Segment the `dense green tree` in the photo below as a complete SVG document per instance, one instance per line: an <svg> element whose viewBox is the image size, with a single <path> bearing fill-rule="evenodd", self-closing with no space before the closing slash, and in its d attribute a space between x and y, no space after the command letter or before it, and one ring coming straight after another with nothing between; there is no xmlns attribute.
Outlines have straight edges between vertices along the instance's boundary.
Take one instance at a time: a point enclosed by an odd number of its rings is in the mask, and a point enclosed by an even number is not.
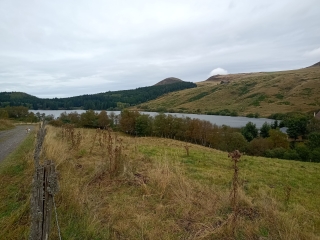
<svg viewBox="0 0 320 240"><path fill-rule="evenodd" d="M270 141L272 149L273 148L279 148L288 149L289 147L289 143L287 137L287 135L278 130L272 129L269 132L270 137L268 138Z"/></svg>
<svg viewBox="0 0 320 240"><path fill-rule="evenodd" d="M186 120L185 118L181 118L175 117L173 120L173 128L175 132L173 138L176 139L181 140L185 140L185 134L187 127Z"/></svg>
<svg viewBox="0 0 320 240"><path fill-rule="evenodd" d="M137 111L130 111L126 109L125 109L121 112L120 117L119 125L121 130L122 131L132 135L136 135L136 130L135 128L136 124L136 120L140 115L141 114Z"/></svg>
<svg viewBox="0 0 320 240"><path fill-rule="evenodd" d="M87 110L86 112L81 114L80 117L80 124L85 127L90 128L94 128L98 127L98 117L97 113L93 110Z"/></svg>
<svg viewBox="0 0 320 240"><path fill-rule="evenodd" d="M300 143L296 145L295 148L296 151L299 156L299 159L303 161L309 161L310 159L310 155L311 153L309 148L303 143Z"/></svg>
<svg viewBox="0 0 320 240"><path fill-rule="evenodd" d="M309 122L307 126L307 129L308 133L316 132L320 132L320 119L314 118L312 118Z"/></svg>
<svg viewBox="0 0 320 240"><path fill-rule="evenodd" d="M242 134L238 132L232 132L228 134L227 134L224 140L226 141L226 145L225 143L226 149L223 149L229 152L236 150L238 150L241 152L245 152L248 144L246 140Z"/></svg>
<svg viewBox="0 0 320 240"><path fill-rule="evenodd" d="M284 155L287 150L287 149L280 147L281 148L276 148L268 150L266 150L265 155L266 157L275 158L283 159L284 157Z"/></svg>
<svg viewBox="0 0 320 240"><path fill-rule="evenodd" d="M285 151L283 157L284 159L291 160L299 160L300 158L299 154L297 153L295 149L289 149Z"/></svg>
<svg viewBox="0 0 320 240"><path fill-rule="evenodd" d="M32 112L31 112L25 117L25 121L31 123L39 122L38 121L38 119L36 115Z"/></svg>
<svg viewBox="0 0 320 240"><path fill-rule="evenodd" d="M108 128L106 127L110 126L110 124L111 120L110 120L108 115L106 111L102 110L98 115L98 126L102 128Z"/></svg>
<svg viewBox="0 0 320 240"><path fill-rule="evenodd" d="M269 129L270 131L271 127L266 121L262 126L260 130L260 135L262 138L266 138L270 136L269 133Z"/></svg>
<svg viewBox="0 0 320 240"><path fill-rule="evenodd" d="M152 133L152 119L149 115L143 114L137 117L135 125L136 133L139 136L150 136Z"/></svg>
<svg viewBox="0 0 320 240"><path fill-rule="evenodd" d="M108 116L110 120L110 127L113 129L115 129L118 124L118 117L120 117L113 112L111 112Z"/></svg>
<svg viewBox="0 0 320 240"><path fill-rule="evenodd" d="M229 151L229 143L232 139L233 137L233 133L237 132L236 130L228 126L223 125L223 126L220 127L214 126L213 127L212 133L210 137L210 146L217 149L224 151ZM236 136L235 138L238 139L240 138ZM234 150L233 148L232 152Z"/></svg>
<svg viewBox="0 0 320 240"><path fill-rule="evenodd" d="M273 129L277 129L279 126L278 120L275 120L271 125L272 130Z"/></svg>
<svg viewBox="0 0 320 240"><path fill-rule="evenodd" d="M64 124L70 123L70 120L67 113L66 112L62 112L59 117L58 119ZM39 116L40 118L40 114L39 112Z"/></svg>
<svg viewBox="0 0 320 240"><path fill-rule="evenodd" d="M320 162L320 147L313 149L310 155L311 155L311 161L314 162Z"/></svg>
<svg viewBox="0 0 320 240"><path fill-rule="evenodd" d="M28 116L29 112L28 113L28 109L27 107L19 106L12 106L10 107L6 107L5 109L8 113L9 118L23 119L24 118Z"/></svg>
<svg viewBox="0 0 320 240"><path fill-rule="evenodd" d="M255 138L248 144L247 153L251 155L258 156L263 156L267 150L271 149L271 147L272 143L271 143L270 139L264 138Z"/></svg>
<svg viewBox="0 0 320 240"><path fill-rule="evenodd" d="M300 136L305 136L307 132L307 126L308 120L306 117L302 116L303 117L297 117L288 119L286 122L286 126L288 127L287 132L289 137L295 139L295 140Z"/></svg>
<svg viewBox="0 0 320 240"><path fill-rule="evenodd" d="M308 135L308 139L307 144L309 148L313 150L314 149L320 147L320 133L318 132L313 132Z"/></svg>
<svg viewBox="0 0 320 240"><path fill-rule="evenodd" d="M161 137L165 137L165 133L166 123L167 116L163 113L160 113L154 117L153 132L155 136Z"/></svg>
<svg viewBox="0 0 320 240"><path fill-rule="evenodd" d="M244 126L241 130L242 135L243 135L249 143L251 141L258 136L258 128L257 130L256 125L251 122L248 122L245 127Z"/></svg>

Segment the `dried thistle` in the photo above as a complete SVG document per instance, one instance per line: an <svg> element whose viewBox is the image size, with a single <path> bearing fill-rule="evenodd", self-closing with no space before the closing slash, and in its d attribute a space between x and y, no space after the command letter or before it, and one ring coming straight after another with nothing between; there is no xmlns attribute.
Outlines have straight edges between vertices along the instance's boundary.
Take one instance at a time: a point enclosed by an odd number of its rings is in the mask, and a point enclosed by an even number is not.
<svg viewBox="0 0 320 240"><path fill-rule="evenodd" d="M186 145L184 147L186 151L187 156L189 156L189 150L190 146L186 143Z"/></svg>

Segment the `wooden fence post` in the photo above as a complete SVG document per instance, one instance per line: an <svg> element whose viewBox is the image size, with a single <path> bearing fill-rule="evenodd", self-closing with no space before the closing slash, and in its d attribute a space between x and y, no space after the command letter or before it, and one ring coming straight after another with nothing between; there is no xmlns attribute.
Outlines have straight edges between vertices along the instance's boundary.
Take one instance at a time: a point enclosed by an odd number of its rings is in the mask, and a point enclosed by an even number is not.
<svg viewBox="0 0 320 240"><path fill-rule="evenodd" d="M54 195L58 192L58 181L57 174L54 163L50 160L48 160L42 165L39 164L41 150L45 135L44 124L43 124L38 133L37 143L34 156L35 162L35 171L33 181L33 186L31 200L31 229L29 237L30 240L49 240L50 225L53 207L53 199Z"/></svg>
<svg viewBox="0 0 320 240"><path fill-rule="evenodd" d="M56 174L54 163L48 159L44 165L45 166L38 166L35 176L33 184L33 189L31 203L31 217L32 221L31 225L30 240L45 240L49 239L50 225L53 207L53 198L58 189L57 172Z"/></svg>

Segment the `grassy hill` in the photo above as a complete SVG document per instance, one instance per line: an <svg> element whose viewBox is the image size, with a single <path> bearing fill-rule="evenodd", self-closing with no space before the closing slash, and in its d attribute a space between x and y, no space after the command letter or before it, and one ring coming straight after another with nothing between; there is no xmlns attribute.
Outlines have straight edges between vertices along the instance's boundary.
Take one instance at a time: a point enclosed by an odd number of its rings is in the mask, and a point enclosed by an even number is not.
<svg viewBox="0 0 320 240"><path fill-rule="evenodd" d="M162 85L171 84L179 82L183 82L181 79L173 77L168 77L170 78L167 78L161 81L156 84L155 85L155 86Z"/></svg>
<svg viewBox="0 0 320 240"><path fill-rule="evenodd" d="M233 209L230 196L234 171L231 161L227 153L196 145L188 144L189 155L186 151L186 143L168 139L150 138L135 138L116 133L98 132L93 129L75 129L74 136L81 135L80 142L75 146L71 138L58 128L49 126L44 146L46 158L55 160L59 176L60 192L55 196L62 239L284 239L303 239L307 240L320 239L320 209L318 201L320 197L319 164L245 156L241 156L239 164L239 188L237 200L237 220L233 222ZM9 160L0 166L0 220L1 236L7 239L27 239L29 227L30 185L32 176L34 136L30 136L16 154L11 155ZM52 223L51 238L58 239L57 225Z"/></svg>
<svg viewBox="0 0 320 240"><path fill-rule="evenodd" d="M320 66L316 64L311 67L296 70L273 72L242 73L238 74L220 75L209 78L208 80L197 83L198 88L188 89L167 94L159 98L139 105L139 109L143 110L154 111L160 109L164 111L195 113L214 113L226 109L230 111L235 111L240 115L245 115L251 113L258 113L262 116L268 116L273 113L282 113L295 111L304 112L312 112L320 109L320 101L319 97L320 87Z"/></svg>

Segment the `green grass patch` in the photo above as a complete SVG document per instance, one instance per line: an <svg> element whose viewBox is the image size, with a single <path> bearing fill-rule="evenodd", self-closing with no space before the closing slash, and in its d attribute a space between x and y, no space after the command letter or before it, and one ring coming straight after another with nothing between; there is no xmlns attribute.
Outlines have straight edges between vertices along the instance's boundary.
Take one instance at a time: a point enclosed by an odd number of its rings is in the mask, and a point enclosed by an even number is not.
<svg viewBox="0 0 320 240"><path fill-rule="evenodd" d="M301 92L302 95L311 96L312 92L313 89L311 88L305 88L303 89L302 90L302 94Z"/></svg>
<svg viewBox="0 0 320 240"><path fill-rule="evenodd" d="M246 94L249 93L252 88L254 88L254 86L258 83L256 82L246 82L242 85L240 85L242 86L238 88L238 95L241 96Z"/></svg>
<svg viewBox="0 0 320 240"><path fill-rule="evenodd" d="M278 99L283 99L284 97L284 95L280 93L273 95Z"/></svg>
<svg viewBox="0 0 320 240"><path fill-rule="evenodd" d="M257 106L260 106L260 102L265 100L268 97L265 95L260 93L257 93L253 94L247 97L248 98L255 98L253 102L249 105Z"/></svg>
<svg viewBox="0 0 320 240"><path fill-rule="evenodd" d="M32 175L32 157L34 142L34 137L31 133L19 147L4 160L0 165L0 222L1 236L5 236L5 239L27 239L30 225L29 218L30 199Z"/></svg>
<svg viewBox="0 0 320 240"><path fill-rule="evenodd" d="M188 98L188 102L192 102L200 99L208 95L210 93L206 92L203 92L199 94L189 99Z"/></svg>
<svg viewBox="0 0 320 240"><path fill-rule="evenodd" d="M213 93L221 89L218 88L220 87L216 87L212 89L211 88L210 92Z"/></svg>

